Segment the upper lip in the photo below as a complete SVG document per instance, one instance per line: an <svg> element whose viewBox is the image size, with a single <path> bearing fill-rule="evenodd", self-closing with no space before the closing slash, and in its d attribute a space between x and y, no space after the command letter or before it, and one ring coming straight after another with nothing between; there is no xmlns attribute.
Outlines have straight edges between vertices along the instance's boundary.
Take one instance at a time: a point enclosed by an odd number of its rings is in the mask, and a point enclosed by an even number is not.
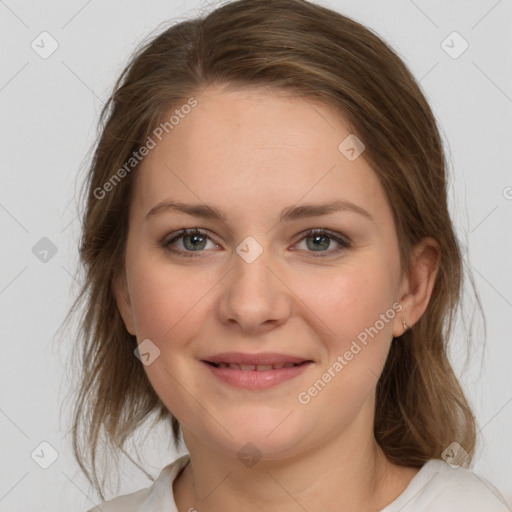
<svg viewBox="0 0 512 512"><path fill-rule="evenodd" d="M225 352L204 358L203 361L214 363L216 364L221 363L245 364L262 365L270 365L277 364L294 363L298 364L310 360L306 358L286 354L276 353L255 353L255 354L236 352Z"/></svg>

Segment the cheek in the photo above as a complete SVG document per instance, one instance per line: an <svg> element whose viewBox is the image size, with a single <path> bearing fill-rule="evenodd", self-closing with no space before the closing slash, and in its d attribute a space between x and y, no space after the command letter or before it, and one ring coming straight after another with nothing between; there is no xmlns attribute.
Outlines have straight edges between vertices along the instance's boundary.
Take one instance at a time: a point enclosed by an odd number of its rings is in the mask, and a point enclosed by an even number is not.
<svg viewBox="0 0 512 512"><path fill-rule="evenodd" d="M356 264L343 266L319 278L319 275L302 280L302 284L297 286L297 294L317 316L317 322L325 325L323 332L328 333L325 342L330 363L347 351L357 352L357 359L364 364L378 368L384 362L392 335L393 318L398 314L393 307L392 281L389 277L389 269L378 262L378 258L369 257ZM354 346L353 342L360 346L361 350Z"/></svg>
<svg viewBox="0 0 512 512"><path fill-rule="evenodd" d="M309 298L305 301L318 317L317 323L325 323L329 328L323 342L326 353L315 375L303 389L298 397L299 403L308 405L303 412L317 411L325 425L331 424L333 428L344 424L357 415L362 406L373 393L386 361L392 337L393 318L398 314L393 307L393 297L389 280L385 270L380 265L369 265L346 267L333 273L327 279L317 280L314 289L311 282L305 282L300 293ZM321 282L323 286L323 293L312 292L307 290L318 290Z"/></svg>
<svg viewBox="0 0 512 512"><path fill-rule="evenodd" d="M139 258L135 255L132 266L127 260L128 273L131 281L130 292L137 329L137 335L140 340L149 338L162 349L166 349L172 340L173 347L179 344L181 339L185 340L194 334L202 323L197 320L208 301L208 291L214 287L216 281L210 273L176 267L165 263L162 259L141 254Z"/></svg>
<svg viewBox="0 0 512 512"><path fill-rule="evenodd" d="M151 364L144 367L151 384L166 406L176 414L183 416L184 412L194 408L193 402L186 405L188 395L183 396L182 386L178 383L187 382L186 368L183 364L183 357L187 354L188 346L193 340L202 337L200 333L208 297L207 291L213 284L209 285L205 276L172 266L147 256L133 259L134 263L129 270L131 281L130 291L138 342L148 339L157 346L160 352L158 358Z"/></svg>

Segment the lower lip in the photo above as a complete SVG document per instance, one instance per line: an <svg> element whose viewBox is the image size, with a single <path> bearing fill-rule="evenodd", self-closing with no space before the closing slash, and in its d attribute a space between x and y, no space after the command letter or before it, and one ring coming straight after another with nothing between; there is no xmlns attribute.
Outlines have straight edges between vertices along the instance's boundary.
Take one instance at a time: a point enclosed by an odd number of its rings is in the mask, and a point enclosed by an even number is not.
<svg viewBox="0 0 512 512"><path fill-rule="evenodd" d="M264 371L250 370L245 371L228 368L219 368L203 361L202 362L212 373L216 377L225 382L235 387L246 389L255 390L266 389L275 386L291 379L299 375L307 369L313 362L306 362L296 366Z"/></svg>

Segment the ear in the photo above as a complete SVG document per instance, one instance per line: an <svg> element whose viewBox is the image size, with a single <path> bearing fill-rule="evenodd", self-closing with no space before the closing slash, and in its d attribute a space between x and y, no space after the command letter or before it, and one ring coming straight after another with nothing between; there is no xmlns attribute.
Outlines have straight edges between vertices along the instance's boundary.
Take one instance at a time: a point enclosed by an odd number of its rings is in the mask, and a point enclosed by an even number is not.
<svg viewBox="0 0 512 512"><path fill-rule="evenodd" d="M132 335L136 335L134 316L130 299L126 276L125 272L123 271L117 274L113 279L113 289L116 302L121 316L128 332Z"/></svg>
<svg viewBox="0 0 512 512"><path fill-rule="evenodd" d="M403 276L399 296L399 301L403 308L396 317L393 327L393 337L401 336L405 331L402 321L402 316L409 328L413 326L421 317L427 308L431 297L438 271L438 265L441 255L439 243L431 237L426 237L419 242L413 249L411 257L411 264L409 274Z"/></svg>

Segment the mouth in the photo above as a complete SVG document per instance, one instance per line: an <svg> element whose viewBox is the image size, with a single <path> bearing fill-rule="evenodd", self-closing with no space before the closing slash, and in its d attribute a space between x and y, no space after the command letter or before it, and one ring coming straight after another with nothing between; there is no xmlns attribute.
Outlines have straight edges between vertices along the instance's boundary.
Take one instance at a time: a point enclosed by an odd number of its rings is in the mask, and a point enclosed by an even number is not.
<svg viewBox="0 0 512 512"><path fill-rule="evenodd" d="M286 362L288 363L262 364L250 364L232 363L224 362L216 363L209 361L203 361L206 363L217 368L228 368L233 370L250 371L268 371L277 370L283 368L289 368L299 366L307 363L311 361L304 361L300 363Z"/></svg>
<svg viewBox="0 0 512 512"><path fill-rule="evenodd" d="M313 360L285 354L267 353L254 354L240 353L223 353L200 360L211 371L209 372L223 383L234 387L252 390L260 390L272 387L294 378L304 372L308 366L314 364Z"/></svg>
<svg viewBox="0 0 512 512"><path fill-rule="evenodd" d="M298 356L288 354L276 353L253 353L255 354L240 352L224 352L204 358L203 361L213 366L224 368L228 368L245 371L267 371L279 369L286 367L290 367L297 366L306 362L311 362L311 360Z"/></svg>

